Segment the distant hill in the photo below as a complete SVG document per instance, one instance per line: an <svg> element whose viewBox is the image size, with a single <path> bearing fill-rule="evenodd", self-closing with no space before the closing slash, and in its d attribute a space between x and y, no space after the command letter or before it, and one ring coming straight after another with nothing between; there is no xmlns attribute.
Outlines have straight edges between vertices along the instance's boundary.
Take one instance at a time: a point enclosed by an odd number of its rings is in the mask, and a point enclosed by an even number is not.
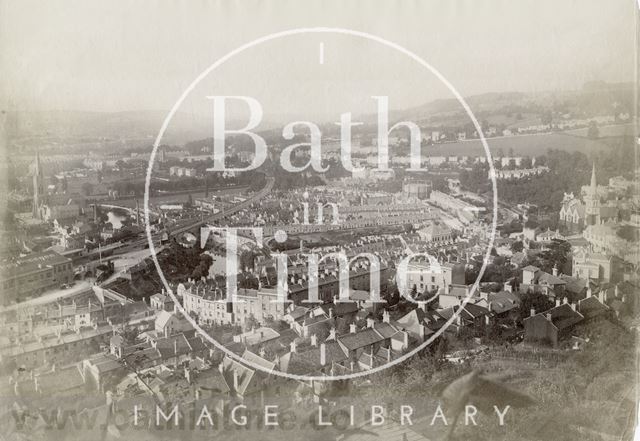
<svg viewBox="0 0 640 441"><path fill-rule="evenodd" d="M78 149L89 148L103 148L113 149L149 146L153 143L166 116L166 111L148 110L107 113L103 112L51 110L8 112L6 119L6 137L8 145L13 151L29 151L35 148L58 148L62 146ZM548 115L554 119L564 115L581 118L625 112L633 115L633 83L620 83L590 82L577 91L551 91L534 93L512 92L494 92L471 96L465 98L471 109L481 123L514 127L521 125L537 124ZM441 127L460 127L471 122L455 98L435 100L413 108L391 111L390 121L409 120L426 126ZM177 112L163 141L164 144L181 145L191 141L209 138L213 135L212 121L208 117L181 112ZM279 136L280 127L287 121L273 115L270 121L262 121L259 130L267 132L277 129L273 136ZM357 118L370 124L376 122L376 115L368 114ZM335 135L336 127L331 123L329 127L323 127L323 133Z"/></svg>
<svg viewBox="0 0 640 441"><path fill-rule="evenodd" d="M612 115L616 113L625 113L633 114L633 83L626 83L589 82L585 84L581 89L568 91L548 91L533 93L514 92L496 93L488 93L466 97L465 100L478 119L516 114L542 115L546 112L551 112L557 115L568 114L577 118L586 118L602 115ZM392 121L405 120L446 125L460 123L460 117L469 122L461 105L455 98L432 101L417 107L391 112L390 118ZM365 120L372 120L376 115L367 115Z"/></svg>
<svg viewBox="0 0 640 441"><path fill-rule="evenodd" d="M137 139L152 141L157 135L164 119L167 115L167 111L130 111L113 113L81 111L53 110L49 111L17 112L9 112L7 116L7 134L9 142L32 138L49 139L106 140ZM211 133L211 123L207 124L206 120L184 113L177 113L172 121L169 135L173 138L172 142L183 142L189 139L204 137Z"/></svg>
<svg viewBox="0 0 640 441"><path fill-rule="evenodd" d="M72 150L85 147L94 149L102 146L111 150L135 148L152 145L168 113L167 111L144 110L140 111L106 112L53 110L49 111L32 111L8 112L6 118L6 137L9 147L16 151L29 151L34 148L47 149L62 145L69 146ZM163 144L181 145L194 140L209 138L213 135L213 122L209 117L179 112L174 116L163 138ZM260 127L266 130L278 126L263 120ZM228 123L230 127L239 127L245 125L247 121L237 122L232 121Z"/></svg>

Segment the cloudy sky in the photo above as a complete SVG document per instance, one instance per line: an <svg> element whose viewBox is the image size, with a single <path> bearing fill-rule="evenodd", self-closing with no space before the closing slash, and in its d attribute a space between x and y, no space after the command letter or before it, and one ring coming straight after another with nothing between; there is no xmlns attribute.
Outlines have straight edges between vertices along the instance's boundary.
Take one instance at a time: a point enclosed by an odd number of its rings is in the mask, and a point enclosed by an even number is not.
<svg viewBox="0 0 640 441"><path fill-rule="evenodd" d="M321 26L347 28L374 34L392 41L423 57L465 96L494 91L542 91L580 88L586 80L633 81L635 20L633 0L579 0L343 1L160 1L144 0L128 1L68 0L62 1L0 0L0 72L4 97L10 108L28 110L66 109L100 111L169 110L182 92L200 73L226 53L254 39L286 29ZM321 114L350 110L355 112L371 110L371 95L382 94L390 96L391 108L406 108L437 98L451 98L451 93L430 73L405 56L379 44L350 35L307 34L278 39L253 48L232 59L201 83L185 102L182 111L202 112L208 104L206 95L247 95L259 97L267 112ZM324 44L324 59L320 63L320 43Z"/></svg>

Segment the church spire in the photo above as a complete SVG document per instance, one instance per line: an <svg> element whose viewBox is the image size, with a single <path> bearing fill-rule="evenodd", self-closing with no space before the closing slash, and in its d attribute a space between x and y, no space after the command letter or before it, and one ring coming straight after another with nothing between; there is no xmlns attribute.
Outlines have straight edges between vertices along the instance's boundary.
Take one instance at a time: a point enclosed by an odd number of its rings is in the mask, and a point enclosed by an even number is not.
<svg viewBox="0 0 640 441"><path fill-rule="evenodd" d="M594 160L592 171L591 181L589 189L585 197L585 205L586 225L596 225L600 223L600 209L599 198L597 190L597 186L595 164Z"/></svg>
<svg viewBox="0 0 640 441"><path fill-rule="evenodd" d="M40 207L43 202L45 197L43 177L43 173L40 162L39 150L36 150L35 160L33 170L33 199L32 214L35 219L40 219Z"/></svg>

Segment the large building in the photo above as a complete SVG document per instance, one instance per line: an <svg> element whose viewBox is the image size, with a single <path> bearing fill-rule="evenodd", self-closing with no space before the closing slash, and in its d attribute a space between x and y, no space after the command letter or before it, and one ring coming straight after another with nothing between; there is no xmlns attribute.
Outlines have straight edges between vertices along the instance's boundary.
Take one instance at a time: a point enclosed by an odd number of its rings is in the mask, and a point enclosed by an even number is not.
<svg viewBox="0 0 640 441"><path fill-rule="evenodd" d="M73 268L71 260L53 251L47 251L40 253L34 253L10 263L0 264L0 296L4 305L34 297L52 288L57 288L61 285L73 281Z"/></svg>
<svg viewBox="0 0 640 441"><path fill-rule="evenodd" d="M619 219L619 209L612 201L602 204L601 200L606 199L612 194L608 186L597 186L595 164L594 162L590 184L582 187L581 193L584 202L582 202L572 193L565 193L559 215L560 220L564 225L570 229L580 230L586 227L609 223L616 223Z"/></svg>
<svg viewBox="0 0 640 441"><path fill-rule="evenodd" d="M417 233L422 240L429 242L441 243L445 242L449 242L453 240L452 231L446 224L440 224L434 222L423 228L418 230Z"/></svg>
<svg viewBox="0 0 640 441"><path fill-rule="evenodd" d="M573 254L572 271L572 276L576 278L585 279L590 279L599 282L609 282L614 283L622 280L622 269L620 263L620 259L601 253L593 253L582 251Z"/></svg>
<svg viewBox="0 0 640 441"><path fill-rule="evenodd" d="M431 182L427 181L408 181L403 184L403 195L408 198L414 198L423 200L429 198L432 187Z"/></svg>
<svg viewBox="0 0 640 441"><path fill-rule="evenodd" d="M40 208L40 219L47 221L59 221L59 222L77 219L80 213L80 206L72 201L67 204L63 205L42 205Z"/></svg>
<svg viewBox="0 0 640 441"><path fill-rule="evenodd" d="M188 284L178 286L178 295L182 294L185 311L196 315L201 323L221 325L228 325L233 324L243 326L249 324L252 320L261 325L265 324L268 320L281 320L286 313L286 305L282 302L277 302L277 293L275 289L263 288L258 290L238 288L236 302L227 302L226 297L219 289L210 287L205 284Z"/></svg>
<svg viewBox="0 0 640 441"><path fill-rule="evenodd" d="M43 169L40 161L40 157L37 152L32 168L32 177L33 181L32 192L32 218L49 222L56 220L61 221L75 219L80 213L80 206L77 202L78 198L67 195L48 195L44 183Z"/></svg>
<svg viewBox="0 0 640 441"><path fill-rule="evenodd" d="M585 220L585 207L583 203L571 193L565 193L562 204L559 216L560 221L564 223L569 229L580 228L580 229L584 226Z"/></svg>
<svg viewBox="0 0 640 441"><path fill-rule="evenodd" d="M415 262L410 262L407 268L407 288L410 289L416 288L416 291L421 293L427 291L441 290L446 291L453 285L463 285L465 282L464 264L458 264L446 263L434 265L427 261L417 261Z"/></svg>

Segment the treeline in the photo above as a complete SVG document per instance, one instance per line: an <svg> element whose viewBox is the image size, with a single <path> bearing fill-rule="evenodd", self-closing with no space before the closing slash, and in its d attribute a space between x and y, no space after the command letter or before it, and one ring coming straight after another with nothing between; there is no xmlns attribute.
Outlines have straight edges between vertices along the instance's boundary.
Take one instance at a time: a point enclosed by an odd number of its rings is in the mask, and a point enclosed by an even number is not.
<svg viewBox="0 0 640 441"><path fill-rule="evenodd" d="M266 178L263 172L256 171L250 171L241 173L234 177L223 177L221 172L209 173L201 177L184 177L167 181L155 181L151 184L150 189L151 193L154 194L161 191L166 192L192 190L198 189L203 190L206 188L213 189L222 187L247 186L252 190L258 190L266 185ZM143 195L145 190L145 183L142 179L138 181L134 181L114 182L112 189L118 191L120 195Z"/></svg>
<svg viewBox="0 0 640 441"><path fill-rule="evenodd" d="M562 150L548 150L546 154L536 158L536 164L546 164L550 169L550 173L511 180L499 180L497 184L499 199L508 203L521 203L526 202L538 206L541 211L554 212L560 209L561 203L565 192L572 192L578 197L582 185L588 185L590 181L593 162L596 163L596 176L599 184L606 184L611 177L621 175L630 178L635 166L633 141L633 137L622 137L602 140L608 144L608 149L594 152L590 158L583 152L569 152ZM460 175L460 180L462 188L482 194L490 191L491 185L488 176L489 165L484 164L475 164L471 170L463 170Z"/></svg>

